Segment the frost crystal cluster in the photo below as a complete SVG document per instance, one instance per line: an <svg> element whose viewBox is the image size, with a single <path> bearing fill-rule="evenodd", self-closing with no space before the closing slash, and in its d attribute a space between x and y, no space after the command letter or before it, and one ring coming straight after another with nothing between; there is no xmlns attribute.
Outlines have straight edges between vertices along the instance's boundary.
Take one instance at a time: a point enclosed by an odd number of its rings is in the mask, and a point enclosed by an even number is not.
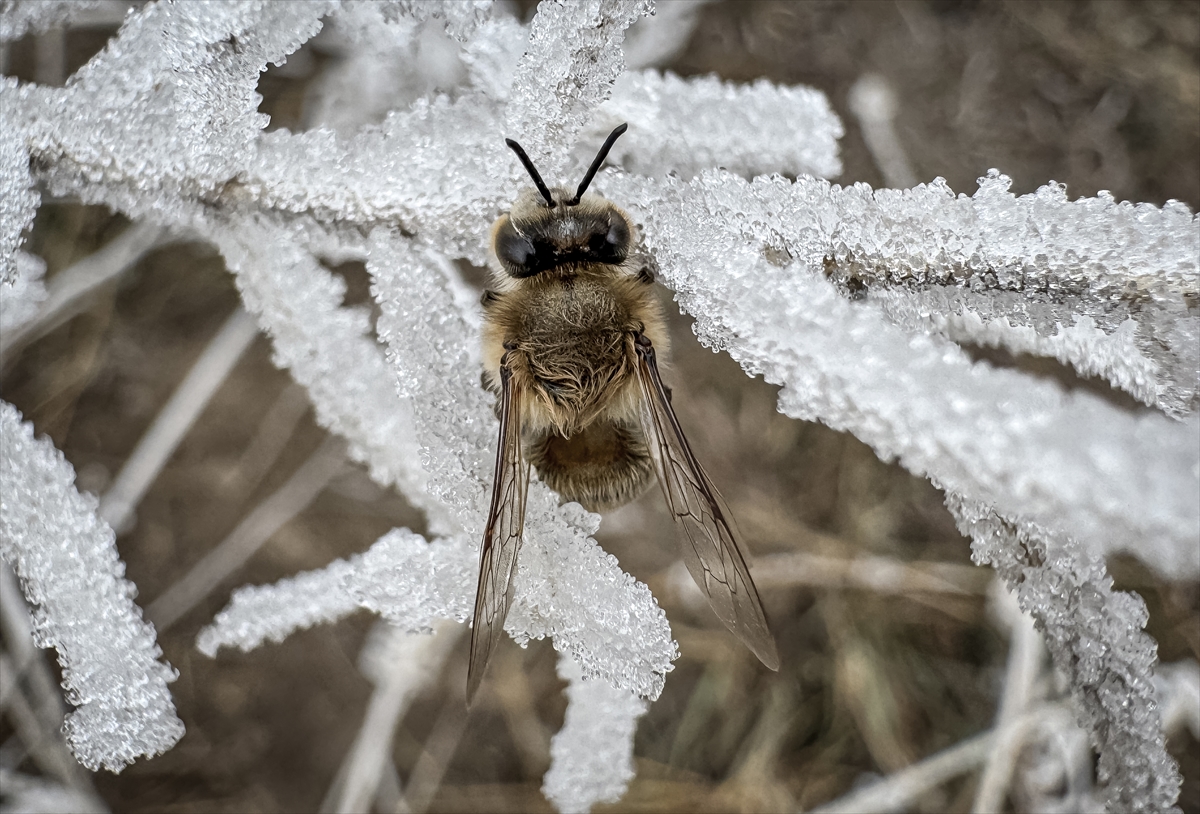
<svg viewBox="0 0 1200 814"><path fill-rule="evenodd" d="M760 83L746 86L625 68L624 32L653 9L647 0L544 1L527 27L487 2L312 2L149 3L129 15L117 36L60 89L0 79L0 229L6 318L36 308L41 266L17 250L44 190L199 235L219 247L249 309L273 340L276 361L307 388L321 424L348 439L351 455L428 514L430 538L397 528L361 555L271 585L242 588L199 638L200 649L250 648L364 606L415 632L469 617L494 460L495 416L478 383L478 311L453 262L486 263L487 228L528 179L501 139L518 138L551 184L579 176L600 135L622 120L631 126L593 188L631 209L663 274L703 341L781 386L780 411L848 431L942 488L979 561L993 563L1040 625L1090 727L1113 808L1156 811L1174 805L1180 778L1159 733L1151 676L1155 653L1140 598L1112 591L1103 556L1125 550L1175 578L1200 574L1197 362L1200 223L1183 205L1128 205L1105 196L1072 202L1056 184L1017 198L993 171L973 196L956 195L941 181L902 191L834 186L842 127L821 92ZM630 778L634 722L659 694L677 651L656 600L591 539L599 518L533 485L508 630L516 640L551 637L570 685L566 725L554 740L544 792L564 811L618 798ZM126 721L122 743L110 718L75 717L71 741L85 764L115 766L168 747L179 735L152 637L133 612L110 535L74 491L64 463L5 407L4 553L24 579L46 643L86 675L104 675L97 707ZM266 65L279 64L321 30L347 56L317 80L304 132L266 131L255 88ZM963 344L1055 357L1085 376L1100 376L1147 406L1141 412L970 358ZM381 315L374 335L366 312L343 307L344 284L328 267L349 259L365 260ZM41 3L15 3L7 9L3 37L46 24ZM74 591L94 602L92 647L74 650L75 620L87 608L52 599ZM102 561L81 594L69 568L46 568L48 557ZM439 53L430 55L429 26L445 32Z"/></svg>
<svg viewBox="0 0 1200 814"><path fill-rule="evenodd" d="M166 685L177 677L174 670L157 659L161 656L153 628L142 620L141 610L132 602L137 589L124 578L124 564L118 559L112 529L96 515L97 499L74 489L75 471L48 439L34 439L32 425L24 423L14 406L0 402L0 440L4 452L0 464L0 552L20 578L25 595L33 607L32 624L36 644L57 649L68 701L76 707L63 724L69 746L84 767L119 771L140 755L155 755L172 747L184 733Z"/></svg>

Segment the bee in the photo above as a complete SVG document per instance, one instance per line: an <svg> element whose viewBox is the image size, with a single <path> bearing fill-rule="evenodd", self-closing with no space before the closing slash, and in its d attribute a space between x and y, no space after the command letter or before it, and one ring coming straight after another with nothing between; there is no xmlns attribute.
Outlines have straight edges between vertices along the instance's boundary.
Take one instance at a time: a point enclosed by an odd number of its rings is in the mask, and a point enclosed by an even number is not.
<svg viewBox="0 0 1200 814"><path fill-rule="evenodd" d="M501 634L512 596L512 583L522 536L530 467L564 499L601 513L637 499L656 477L676 524L685 562L719 618L769 669L779 669L776 647L726 505L693 454L673 410L670 390L662 383L657 361L668 349L667 329L653 289L654 276L634 251L635 225L626 211L587 189L611 148L628 126L622 123L608 137L576 190L548 188L519 143L505 139L536 185L520 192L509 212L498 217L491 230L491 247L495 262L490 288L483 293L483 381L496 395L500 426L492 498L482 544L467 686L468 702L474 695Z"/></svg>

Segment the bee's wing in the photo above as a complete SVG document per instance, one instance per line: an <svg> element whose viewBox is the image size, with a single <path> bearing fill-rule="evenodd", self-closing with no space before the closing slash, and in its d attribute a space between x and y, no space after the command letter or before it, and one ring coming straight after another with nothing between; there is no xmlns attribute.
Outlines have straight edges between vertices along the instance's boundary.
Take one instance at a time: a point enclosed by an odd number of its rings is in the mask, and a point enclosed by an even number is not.
<svg viewBox="0 0 1200 814"><path fill-rule="evenodd" d="M501 636L512 597L512 582L522 538L530 465L522 455L520 418L521 410L519 390L512 385L508 367L501 365L502 384L499 439L491 505L481 548L480 569L474 613L467 687L467 702L471 701L481 681L490 657Z"/></svg>
<svg viewBox="0 0 1200 814"><path fill-rule="evenodd" d="M704 592L717 616L770 669L779 670L779 658L760 600L733 529L731 516L723 500L692 453L672 408L659 375L652 344L643 334L635 340L639 381L643 397L642 414L646 438L666 501L680 532L684 560L695 581Z"/></svg>

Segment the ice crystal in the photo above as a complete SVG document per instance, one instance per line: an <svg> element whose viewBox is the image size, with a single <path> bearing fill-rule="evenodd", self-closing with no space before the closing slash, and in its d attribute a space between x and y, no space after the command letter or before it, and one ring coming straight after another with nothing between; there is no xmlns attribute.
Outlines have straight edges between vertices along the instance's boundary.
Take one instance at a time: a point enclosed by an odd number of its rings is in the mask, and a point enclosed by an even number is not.
<svg viewBox="0 0 1200 814"><path fill-rule="evenodd" d="M569 704L563 727L553 738L551 744L552 767L544 777L542 792L561 812L586 812L597 802L618 802L634 773L632 747L636 721L647 709L647 702L617 690L604 682L585 679L578 664L563 655L558 664L559 677L568 682L567 693Z"/></svg>
<svg viewBox="0 0 1200 814"><path fill-rule="evenodd" d="M21 131L15 127L0 128L0 293L9 296L4 284L13 285L17 275L17 249L21 242L22 233L31 223L41 198L33 188L34 183L29 171L29 155L22 142ZM6 77L0 77L0 101L5 93L15 87L17 82Z"/></svg>
<svg viewBox="0 0 1200 814"><path fill-rule="evenodd" d="M1034 617L1059 670L1066 675L1086 727L1099 754L1098 778L1108 791L1114 811L1164 811L1172 809L1182 782L1176 762L1167 754L1152 674L1158 646L1143 630L1149 614L1140 596L1114 590L1102 560L1071 540L1049 532L1033 523L1008 521L987 508L952 495L946 500L962 531L973 539L972 553L976 562L991 564L1017 596L1020 606Z"/></svg>
<svg viewBox="0 0 1200 814"><path fill-rule="evenodd" d="M685 309L697 316L696 332L711 347L726 350L750 372L782 385L780 411L852 432L881 454L953 492L1064 532L1100 552L1129 551L1167 576L1200 574L1200 505L1195 500L1200 484L1194 441L1200 425L1194 414L1178 422L1156 413L1133 414L1085 392L1071 392L1013 371L975 363L954 342L892 322L871 297L850 296L836 286L843 267L869 255L871 262L959 268L1017 268L1032 279L1037 268L1048 281L1071 276L1081 263L1115 277L1161 269L1162 290L1142 300L1141 310L1148 322L1160 314L1180 327L1154 354L1165 361L1185 355L1198 318L1180 313L1200 274L1200 224L1180 206L1143 210L1133 225L1101 199L1046 202L1041 194L1017 198L985 183L976 197L953 197L941 183L902 193L838 187L817 179L756 178L752 183L727 173L710 172L690 182L612 175L599 181L604 190L634 204L665 279ZM1103 244L1101 226L1089 231L1092 249L1064 238L1065 248L1048 236L1082 228L1089 217L1111 227ZM1107 303L1108 291L1081 287L1068 298L1081 310ZM1102 355L1109 344L1107 335L1090 346ZM1175 381L1170 371L1158 369L1164 387ZM1010 302L1002 288L996 302Z"/></svg>
<svg viewBox="0 0 1200 814"><path fill-rule="evenodd" d="M4 451L0 463L0 552L21 580L24 593L32 606L32 624L37 645L56 649L68 702L76 707L62 725L71 750L85 767L118 772L140 756L154 756L172 747L184 733L166 685L178 675L161 657L152 626L142 620L141 611L133 602L137 589L124 578L124 566L118 558L113 530L96 516L97 499L74 489L74 470L48 439L34 439L32 424L25 423L14 406L0 402L0 439Z"/></svg>
<svg viewBox="0 0 1200 814"><path fill-rule="evenodd" d="M0 5L0 41L9 41L19 39L27 33L42 33L52 28L69 24L73 19L86 14L99 6L102 0L76 0L76 2L45 2L45 0L1 0Z"/></svg>
<svg viewBox="0 0 1200 814"><path fill-rule="evenodd" d="M551 184L571 183L613 123L631 124L593 188L629 208L702 340L781 386L781 411L846 430L945 489L977 552L1011 581L1024 574L1022 601L1045 628L1092 731L1114 806L1140 810L1171 806L1177 774L1148 723L1153 642L1140 631L1145 612L1133 598L1111 591L1102 557L1126 550L1173 578L1200 572L1196 449L1199 223L1183 205L1131 205L1106 196L1070 201L1058 184L1015 198L1005 177L992 172L973 196L956 195L941 181L902 191L834 186L814 176L837 174L840 123L819 91L622 70L625 29L651 10L644 0L544 1L528 27L483 2L328 2L151 3L130 14L117 36L61 88L0 82L6 125L0 136L0 250L4 280L13 280L19 242L39 202L32 184L140 219L189 229L220 247L249 309L272 337L276 361L308 388L321 424L348 438L352 455L428 513L430 537L395 529L362 555L269 586L241 589L198 642L209 654L225 643L247 648L364 606L411 630L468 616L495 441L490 401L477 385L478 311L462 295L450 261L486 262L487 228L528 181L501 138L519 138ZM591 538L596 518L534 486L508 630L518 641L548 635L579 671L545 791L564 810L617 796L627 776L629 740L644 697L656 697L675 652L660 608ZM350 56L316 82L304 132L265 132L255 88L267 64L279 64L325 25ZM972 359L960 343L1051 356L1123 389L1149 407L1141 413ZM343 284L326 266L350 259L366 261L382 312L375 341L366 313L342 307ZM2 36L56 23L47 3L7 5ZM5 449L5 469L32 466L31 442ZM8 301L28 310L33 297L6 286ZM66 624L47 606L47 630ZM604 749L579 748L592 736Z"/></svg>

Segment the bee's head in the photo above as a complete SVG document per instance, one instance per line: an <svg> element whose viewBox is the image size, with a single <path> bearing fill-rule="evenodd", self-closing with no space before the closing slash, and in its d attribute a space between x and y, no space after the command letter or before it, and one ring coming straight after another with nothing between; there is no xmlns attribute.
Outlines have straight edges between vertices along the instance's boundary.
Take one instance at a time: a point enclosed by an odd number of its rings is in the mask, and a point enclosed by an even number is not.
<svg viewBox="0 0 1200 814"><path fill-rule="evenodd" d="M562 188L548 188L519 144L509 138L506 142L520 159L537 187L522 191L509 213L498 219L492 230L492 247L502 267L511 277L528 278L552 269L584 263L614 265L623 263L629 251L631 240L631 224L626 214L605 199L586 190L616 140L628 127L623 123L610 134L574 194Z"/></svg>

